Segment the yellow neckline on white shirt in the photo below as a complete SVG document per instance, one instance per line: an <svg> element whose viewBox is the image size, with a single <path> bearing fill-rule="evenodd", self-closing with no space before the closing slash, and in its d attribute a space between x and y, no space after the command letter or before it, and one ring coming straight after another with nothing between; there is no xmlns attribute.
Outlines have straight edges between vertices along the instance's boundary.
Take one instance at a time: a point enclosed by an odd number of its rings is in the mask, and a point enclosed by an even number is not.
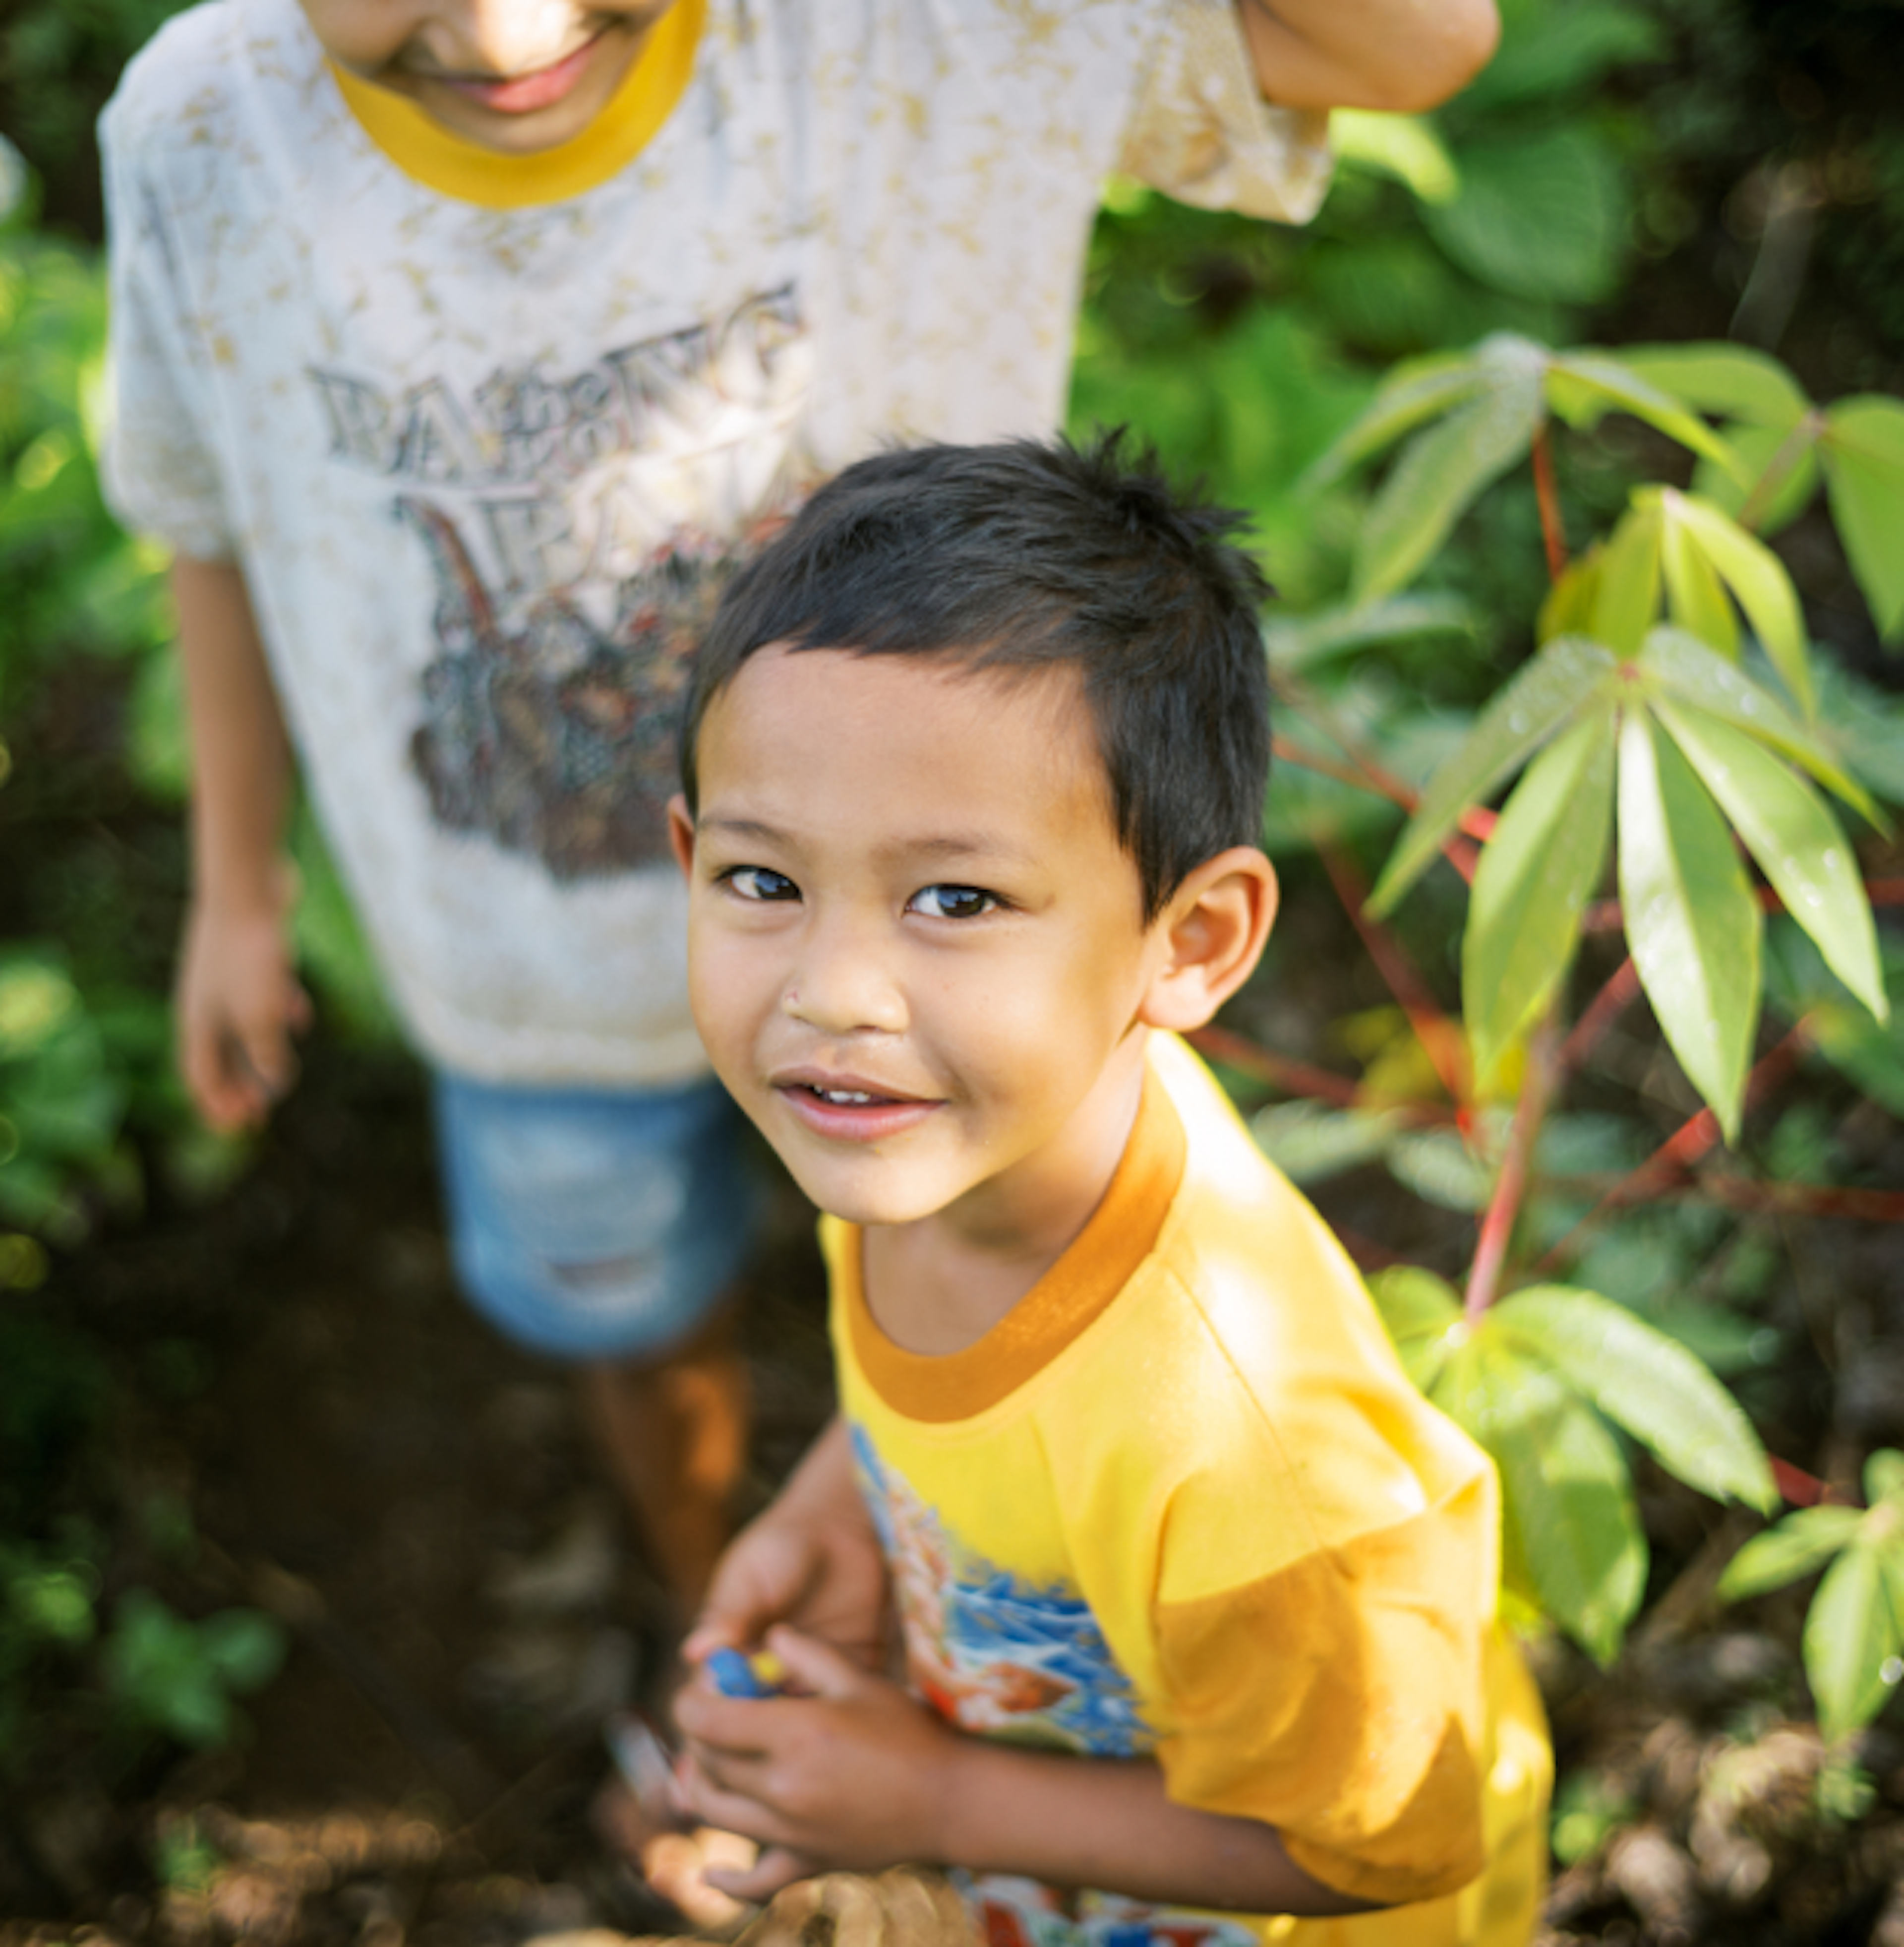
<svg viewBox="0 0 1904 1947"><path fill-rule="evenodd" d="M678 104L692 75L705 18L706 0L677 0L659 21L608 102L586 128L564 144L527 155L505 154L456 136L403 97L327 63L348 109L371 141L406 175L441 195L499 210L556 203L583 194L614 177L648 146Z"/></svg>

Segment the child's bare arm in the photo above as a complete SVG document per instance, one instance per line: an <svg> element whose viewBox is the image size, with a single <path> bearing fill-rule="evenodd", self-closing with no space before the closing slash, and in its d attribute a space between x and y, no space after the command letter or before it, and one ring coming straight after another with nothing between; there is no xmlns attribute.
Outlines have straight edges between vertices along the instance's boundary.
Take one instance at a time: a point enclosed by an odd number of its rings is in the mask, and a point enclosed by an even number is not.
<svg viewBox="0 0 1904 1947"><path fill-rule="evenodd" d="M855 1481L846 1426L836 1416L820 1435L775 1500L737 1537L722 1556L700 1617L683 1647L685 1655L697 1662L718 1646L752 1648L777 1624L788 1624L845 1651L866 1667L876 1668L882 1659L889 1604L888 1577L877 1538Z"/></svg>
<svg viewBox="0 0 1904 1947"><path fill-rule="evenodd" d="M1494 0L1237 0L1263 91L1273 102L1296 108L1358 107L1395 111L1424 110L1455 93L1480 70L1494 51L1500 27Z"/></svg>
<svg viewBox="0 0 1904 1947"><path fill-rule="evenodd" d="M295 1076L290 1035L308 1023L310 1004L295 979L286 929L292 884L282 842L292 772L288 742L241 572L234 565L179 558L172 569L193 771L192 825L193 881L175 999L181 1068L196 1106L213 1127L227 1130L258 1124Z"/></svg>
<svg viewBox="0 0 1904 1947"><path fill-rule="evenodd" d="M756 1701L724 1698L697 1683L677 1699L676 1720L689 1742L680 1784L692 1812L709 1823L754 1837L769 1849L753 1873L709 1875L738 1897L764 1898L799 1871L835 1865L871 1870L904 1861L1025 1875L1058 1885L1089 1886L1149 1901L1255 1913L1344 1914L1366 1909L1297 1868L1270 1826L1178 1805L1166 1797L1161 1772L1149 1760L1088 1760L1015 1748L957 1733L895 1685L794 1630L776 1630L768 1639L805 1695Z"/></svg>

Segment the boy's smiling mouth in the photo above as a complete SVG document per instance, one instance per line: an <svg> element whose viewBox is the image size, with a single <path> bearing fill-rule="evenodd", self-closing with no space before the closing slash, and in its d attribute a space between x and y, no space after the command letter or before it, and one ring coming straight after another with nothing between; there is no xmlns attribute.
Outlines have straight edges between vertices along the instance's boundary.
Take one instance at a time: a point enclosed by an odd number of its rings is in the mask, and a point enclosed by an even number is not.
<svg viewBox="0 0 1904 1947"><path fill-rule="evenodd" d="M941 1105L937 1100L898 1093L882 1084L861 1076L803 1068L782 1072L771 1077L771 1088L805 1127L821 1136L850 1141L873 1141L915 1126Z"/></svg>

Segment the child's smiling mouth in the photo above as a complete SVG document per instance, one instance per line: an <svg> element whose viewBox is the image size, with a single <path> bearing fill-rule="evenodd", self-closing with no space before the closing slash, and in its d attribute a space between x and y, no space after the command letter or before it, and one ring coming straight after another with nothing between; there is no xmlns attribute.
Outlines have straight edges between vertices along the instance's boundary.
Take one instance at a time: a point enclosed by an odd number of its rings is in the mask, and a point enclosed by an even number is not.
<svg viewBox="0 0 1904 1947"><path fill-rule="evenodd" d="M899 1093L867 1078L803 1069L785 1072L771 1077L771 1086L799 1122L814 1133L831 1138L861 1141L876 1141L915 1126L941 1105L935 1100Z"/></svg>
<svg viewBox="0 0 1904 1947"><path fill-rule="evenodd" d="M546 67L513 76L489 77L435 73L428 78L486 108L504 114L524 114L552 106L564 98L579 82L607 33L605 29L592 36L575 50Z"/></svg>

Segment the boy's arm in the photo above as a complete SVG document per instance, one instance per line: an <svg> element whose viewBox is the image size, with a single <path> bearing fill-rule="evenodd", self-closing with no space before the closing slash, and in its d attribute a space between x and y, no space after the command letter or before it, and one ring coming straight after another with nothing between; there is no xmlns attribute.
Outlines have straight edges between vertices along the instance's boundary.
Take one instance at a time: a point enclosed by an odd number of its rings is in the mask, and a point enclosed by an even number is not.
<svg viewBox="0 0 1904 1947"><path fill-rule="evenodd" d="M1458 91L1483 67L1493 53L1500 29L1494 0L1236 0L1261 88L1271 101L1292 108L1355 107L1392 111L1417 111L1431 107Z"/></svg>
<svg viewBox="0 0 1904 1947"><path fill-rule="evenodd" d="M193 763L192 883L175 999L181 1068L196 1106L213 1128L230 1130L258 1123L295 1077L289 1035L308 1025L310 1004L294 977L287 929L292 884L282 842L292 771L289 744L241 571L233 564L180 557L172 570Z"/></svg>
<svg viewBox="0 0 1904 1947"><path fill-rule="evenodd" d="M796 1631L781 1629L768 1639L806 1695L759 1701L724 1698L698 1683L676 1700L676 1722L690 1741L680 1783L688 1809L709 1823L746 1834L770 1848L754 1872L709 1874L725 1891L762 1899L797 1874L789 1856L804 1865L876 1868L904 1861L1026 1876L1060 1886L1089 1886L1145 1900L1247 1912L1333 1915L1368 1910L1297 1868L1269 1825L1174 1803L1166 1796L1161 1771L1149 1760L1092 1760L1028 1750L957 1733L895 1685Z"/></svg>
<svg viewBox="0 0 1904 1947"><path fill-rule="evenodd" d="M845 1422L836 1416L813 1444L774 1502L734 1539L720 1560L700 1616L683 1646L684 1655L697 1662L720 1645L751 1649L775 1624L788 1624L843 1651L866 1669L881 1667L887 1637L890 1593L883 1555L854 1475L849 1438Z"/></svg>

